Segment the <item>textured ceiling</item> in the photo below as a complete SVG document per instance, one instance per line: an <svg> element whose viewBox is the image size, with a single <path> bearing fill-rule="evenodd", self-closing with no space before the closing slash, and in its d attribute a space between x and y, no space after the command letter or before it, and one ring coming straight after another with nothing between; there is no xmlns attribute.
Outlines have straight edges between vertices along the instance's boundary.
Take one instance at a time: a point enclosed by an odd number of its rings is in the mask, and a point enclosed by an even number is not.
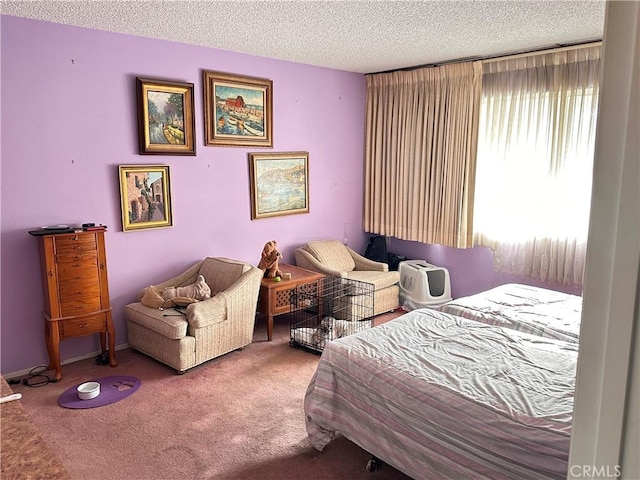
<svg viewBox="0 0 640 480"><path fill-rule="evenodd" d="M465 58L483 57L602 39L603 33L605 0L537 1L533 0L503 1L386 0L302 1L95 1L21 1L3 0L0 7L3 14L134 35L162 39L355 72L369 73Z"/></svg>

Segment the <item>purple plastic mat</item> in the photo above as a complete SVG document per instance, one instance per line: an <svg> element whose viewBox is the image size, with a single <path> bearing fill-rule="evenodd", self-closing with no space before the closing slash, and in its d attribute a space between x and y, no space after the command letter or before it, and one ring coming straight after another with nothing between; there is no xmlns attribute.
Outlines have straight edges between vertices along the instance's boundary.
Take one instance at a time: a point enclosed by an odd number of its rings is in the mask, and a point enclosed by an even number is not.
<svg viewBox="0 0 640 480"><path fill-rule="evenodd" d="M80 409L98 407L114 403L127 397L134 393L140 387L141 382L138 378L131 376L110 376L86 381L94 381L100 383L100 393L97 397L87 400L80 399L77 392L77 388L82 382L70 388L59 396L58 400L59 405L65 408Z"/></svg>

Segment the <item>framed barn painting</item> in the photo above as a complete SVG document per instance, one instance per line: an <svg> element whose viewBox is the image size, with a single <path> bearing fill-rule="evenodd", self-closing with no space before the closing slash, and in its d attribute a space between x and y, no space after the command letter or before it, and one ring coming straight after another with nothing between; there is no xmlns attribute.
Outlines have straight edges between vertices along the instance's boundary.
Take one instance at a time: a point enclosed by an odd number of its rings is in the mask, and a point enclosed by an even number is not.
<svg viewBox="0 0 640 480"><path fill-rule="evenodd" d="M133 231L137 230L172 226L172 217L170 187L170 171L168 165L119 165L119 174L123 231Z"/></svg>
<svg viewBox="0 0 640 480"><path fill-rule="evenodd" d="M234 75L210 71L203 71L205 129L206 145L221 146L248 146L273 147L272 133L272 80Z"/></svg>
<svg viewBox="0 0 640 480"><path fill-rule="evenodd" d="M195 155L194 108L194 88L192 83L185 83L136 77L138 112L139 136L139 154L184 155Z"/></svg>
<svg viewBox="0 0 640 480"><path fill-rule="evenodd" d="M251 211L252 220L276 216L305 213L309 213L309 183L308 152L288 152L286 153L250 153Z"/></svg>

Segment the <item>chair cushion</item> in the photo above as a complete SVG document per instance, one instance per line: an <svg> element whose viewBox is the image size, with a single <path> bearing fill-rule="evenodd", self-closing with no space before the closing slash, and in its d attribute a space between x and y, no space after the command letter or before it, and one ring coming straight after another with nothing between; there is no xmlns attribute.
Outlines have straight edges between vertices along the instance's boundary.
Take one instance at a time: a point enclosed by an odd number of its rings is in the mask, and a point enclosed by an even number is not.
<svg viewBox="0 0 640 480"><path fill-rule="evenodd" d="M203 262L198 273L204 276L206 283L210 287L212 297L216 293L224 291L232 285L246 272L252 267L247 263L220 257L208 257Z"/></svg>
<svg viewBox="0 0 640 480"><path fill-rule="evenodd" d="M360 281L370 283L374 285L374 291L378 291L391 286L399 282L399 278L400 276L398 271L385 272L367 271L352 271L347 274L346 278Z"/></svg>
<svg viewBox="0 0 640 480"><path fill-rule="evenodd" d="M188 323L185 316L172 309L162 310L145 306L140 302L128 304L124 307L125 317L127 320L143 326L160 334L170 339L179 339L186 336Z"/></svg>
<svg viewBox="0 0 640 480"><path fill-rule="evenodd" d="M306 248L320 263L334 270L341 271L350 272L355 269L355 262L348 250L339 241L333 240L321 240L307 243Z"/></svg>

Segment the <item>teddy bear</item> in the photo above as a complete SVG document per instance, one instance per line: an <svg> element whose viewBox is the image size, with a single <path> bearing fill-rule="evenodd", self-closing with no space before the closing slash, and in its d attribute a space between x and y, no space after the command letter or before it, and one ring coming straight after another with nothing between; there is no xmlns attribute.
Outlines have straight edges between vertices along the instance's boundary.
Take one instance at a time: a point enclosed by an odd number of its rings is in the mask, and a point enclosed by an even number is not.
<svg viewBox="0 0 640 480"><path fill-rule="evenodd" d="M278 264L279 260L282 256L278 250L276 241L273 240L266 243L263 249L259 263L258 268L264 271L264 277L273 279L273 278L282 276L282 272L279 268Z"/></svg>

